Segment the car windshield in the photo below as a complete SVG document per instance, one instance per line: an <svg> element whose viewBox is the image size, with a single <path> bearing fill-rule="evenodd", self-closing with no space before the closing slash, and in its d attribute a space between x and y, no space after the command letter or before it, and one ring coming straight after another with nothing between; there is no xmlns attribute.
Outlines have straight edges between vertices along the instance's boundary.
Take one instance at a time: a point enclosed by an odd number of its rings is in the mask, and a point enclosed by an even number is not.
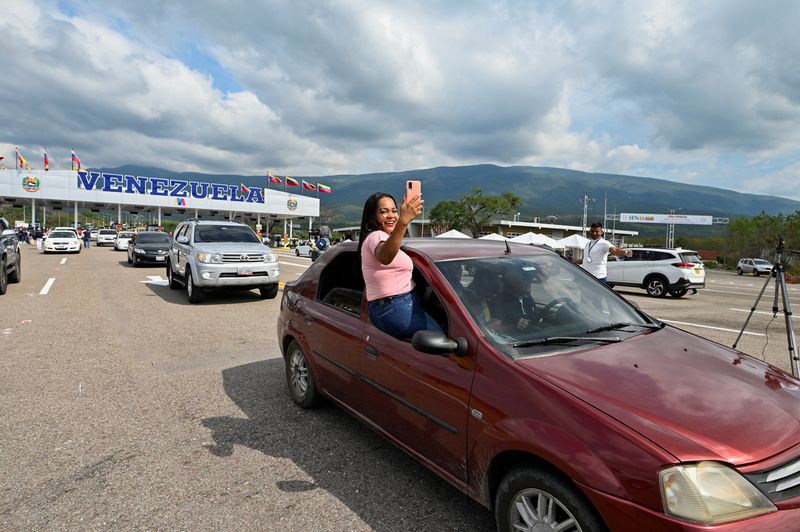
<svg viewBox="0 0 800 532"><path fill-rule="evenodd" d="M199 225L195 228L194 241L197 243L220 242L253 243L260 243L259 239L249 227L233 225Z"/></svg>
<svg viewBox="0 0 800 532"><path fill-rule="evenodd" d="M772 265L769 261L761 259L754 259L754 263L757 265L771 266Z"/></svg>
<svg viewBox="0 0 800 532"><path fill-rule="evenodd" d="M74 233L70 231L55 231L57 232L53 232L50 236L52 238L75 238L75 233Z"/></svg>
<svg viewBox="0 0 800 532"><path fill-rule="evenodd" d="M115 235L117 234L116 231L112 230L100 230L99 233L101 235Z"/></svg>
<svg viewBox="0 0 800 532"><path fill-rule="evenodd" d="M118 238L128 238L128 239L135 235L135 233L125 232L118 234Z"/></svg>
<svg viewBox="0 0 800 532"><path fill-rule="evenodd" d="M702 260L696 253L692 252L685 252L680 254L681 260L686 263L702 264Z"/></svg>
<svg viewBox="0 0 800 532"><path fill-rule="evenodd" d="M170 243L170 238L169 234L160 232L153 232L151 233L140 233L136 239L136 243Z"/></svg>
<svg viewBox="0 0 800 532"><path fill-rule="evenodd" d="M615 342L660 327L659 323L648 319L621 298L575 266L556 255L490 257L473 259L442 261L436 263L473 320L484 333L485 337L502 352L513 358L535 356L584 347L593 343Z"/></svg>

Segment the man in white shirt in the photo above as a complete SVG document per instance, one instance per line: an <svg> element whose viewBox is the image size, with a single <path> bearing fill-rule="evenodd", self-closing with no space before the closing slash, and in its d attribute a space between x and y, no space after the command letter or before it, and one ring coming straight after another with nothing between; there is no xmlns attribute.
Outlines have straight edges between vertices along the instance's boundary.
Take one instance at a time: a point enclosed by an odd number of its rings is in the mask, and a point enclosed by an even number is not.
<svg viewBox="0 0 800 532"><path fill-rule="evenodd" d="M614 246L608 241L603 238L604 230L602 224L598 222L594 222L591 226L589 234L591 240L586 245L584 249L583 258L581 266L596 277L602 282L607 284L607 257L609 252L619 256L631 256L631 252Z"/></svg>

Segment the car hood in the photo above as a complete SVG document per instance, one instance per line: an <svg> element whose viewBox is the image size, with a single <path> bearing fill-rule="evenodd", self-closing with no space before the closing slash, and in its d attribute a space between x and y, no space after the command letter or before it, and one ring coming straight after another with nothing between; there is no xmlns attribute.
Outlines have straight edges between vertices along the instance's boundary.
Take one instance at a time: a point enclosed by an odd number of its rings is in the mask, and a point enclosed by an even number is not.
<svg viewBox="0 0 800 532"><path fill-rule="evenodd" d="M230 253L246 253L263 254L270 253L271 249L269 247L259 243L223 242L225 243L196 243L195 248L199 251L207 253L221 253L225 254Z"/></svg>
<svg viewBox="0 0 800 532"><path fill-rule="evenodd" d="M800 442L800 389L796 380L774 367L693 335L668 326L664 329L632 338L622 342L559 355L520 359L518 363L530 371L548 380L640 433L682 461L706 459L723 461L739 465L755 462L767 458Z"/></svg>

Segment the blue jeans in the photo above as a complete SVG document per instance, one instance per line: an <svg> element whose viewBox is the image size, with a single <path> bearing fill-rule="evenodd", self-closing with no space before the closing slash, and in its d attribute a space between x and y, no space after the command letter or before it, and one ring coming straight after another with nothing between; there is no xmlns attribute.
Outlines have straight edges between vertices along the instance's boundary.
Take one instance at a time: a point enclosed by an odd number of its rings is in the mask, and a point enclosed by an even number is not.
<svg viewBox="0 0 800 532"><path fill-rule="evenodd" d="M376 327L390 335L400 338L410 338L417 330L428 330L441 331L441 327L425 312L421 305L418 295L414 291L374 301L368 302L368 311L371 321Z"/></svg>

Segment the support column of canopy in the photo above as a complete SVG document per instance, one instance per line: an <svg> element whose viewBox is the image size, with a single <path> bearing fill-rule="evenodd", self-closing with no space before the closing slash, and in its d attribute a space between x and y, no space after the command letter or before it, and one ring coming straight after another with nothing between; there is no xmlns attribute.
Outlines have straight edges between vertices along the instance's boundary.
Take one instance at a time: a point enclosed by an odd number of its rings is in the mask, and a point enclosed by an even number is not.
<svg viewBox="0 0 800 532"><path fill-rule="evenodd" d="M161 206L158 206L157 217L157 225L160 227L162 224L161 217L162 219L162 213Z"/></svg>
<svg viewBox="0 0 800 532"><path fill-rule="evenodd" d="M117 222L118 224L122 224L123 220L122 221L121 203L118 204L117 215Z"/></svg>
<svg viewBox="0 0 800 532"><path fill-rule="evenodd" d="M78 203L79 202L75 201L73 210L74 212L74 220L73 227L77 229L78 227L79 222L78 213Z"/></svg>
<svg viewBox="0 0 800 532"><path fill-rule="evenodd" d="M31 217L31 227L35 227L36 223L36 202L35 198L32 198Z"/></svg>

